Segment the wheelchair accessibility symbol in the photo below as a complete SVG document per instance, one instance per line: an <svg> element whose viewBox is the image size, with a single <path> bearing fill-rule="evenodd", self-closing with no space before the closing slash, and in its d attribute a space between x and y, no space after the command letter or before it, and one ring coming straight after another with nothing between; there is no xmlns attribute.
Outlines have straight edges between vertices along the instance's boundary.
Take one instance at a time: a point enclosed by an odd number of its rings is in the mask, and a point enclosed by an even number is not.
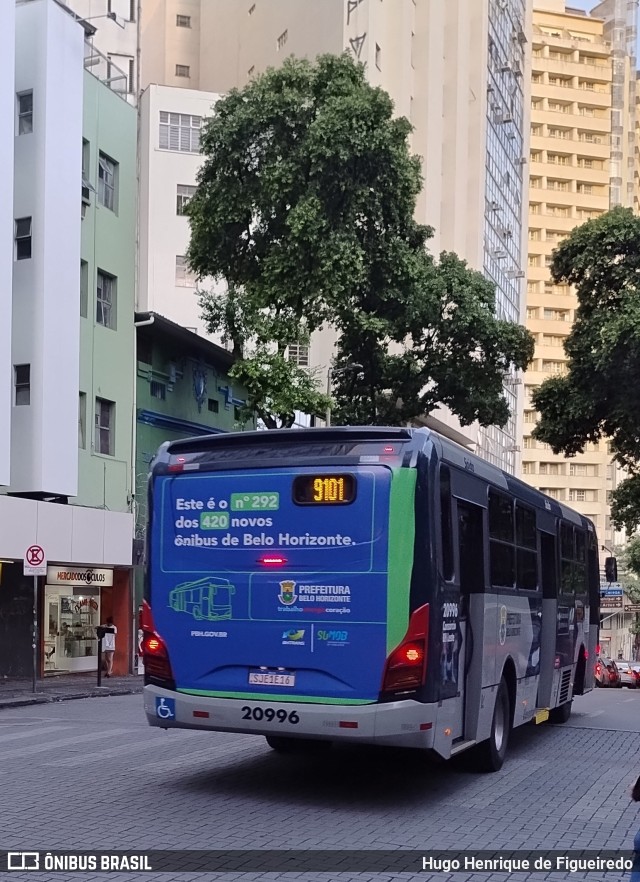
<svg viewBox="0 0 640 882"><path fill-rule="evenodd" d="M158 718L165 719L175 719L176 715L175 710L175 700L170 698L156 697L156 714Z"/></svg>

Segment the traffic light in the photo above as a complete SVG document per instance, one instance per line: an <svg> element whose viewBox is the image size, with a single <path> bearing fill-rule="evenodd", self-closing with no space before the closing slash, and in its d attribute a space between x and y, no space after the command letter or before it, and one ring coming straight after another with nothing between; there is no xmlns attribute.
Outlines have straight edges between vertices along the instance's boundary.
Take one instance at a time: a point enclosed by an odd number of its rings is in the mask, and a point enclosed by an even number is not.
<svg viewBox="0 0 640 882"><path fill-rule="evenodd" d="M613 582L617 582L618 578L617 565L617 561L615 557L609 557L605 559L605 575L607 582L611 583Z"/></svg>

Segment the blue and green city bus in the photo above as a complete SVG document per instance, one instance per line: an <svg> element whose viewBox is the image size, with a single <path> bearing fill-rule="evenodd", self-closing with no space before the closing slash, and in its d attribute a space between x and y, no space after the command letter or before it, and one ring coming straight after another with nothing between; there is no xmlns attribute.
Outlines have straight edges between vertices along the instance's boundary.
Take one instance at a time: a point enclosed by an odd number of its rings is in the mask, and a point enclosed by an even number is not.
<svg viewBox="0 0 640 882"><path fill-rule="evenodd" d="M352 427L223 434L167 443L158 451L150 474L147 570L143 614L146 716L152 726L262 734L276 751L292 752L344 741L426 749L446 759L467 750L475 767L495 771L503 764L511 729L534 720L567 721L574 697L591 690L599 619L598 543L591 521L428 429ZM214 597L213 586L227 586L224 621L210 627Z"/></svg>

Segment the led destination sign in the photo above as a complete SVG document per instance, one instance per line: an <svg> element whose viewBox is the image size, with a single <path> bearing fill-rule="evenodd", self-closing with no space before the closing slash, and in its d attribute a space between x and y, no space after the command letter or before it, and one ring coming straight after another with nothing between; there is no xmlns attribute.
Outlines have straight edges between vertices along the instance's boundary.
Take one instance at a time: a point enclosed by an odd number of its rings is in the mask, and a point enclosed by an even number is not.
<svg viewBox="0 0 640 882"><path fill-rule="evenodd" d="M354 476L349 474L339 475L298 475L293 482L293 501L298 505L343 505L352 503L356 496L356 481Z"/></svg>

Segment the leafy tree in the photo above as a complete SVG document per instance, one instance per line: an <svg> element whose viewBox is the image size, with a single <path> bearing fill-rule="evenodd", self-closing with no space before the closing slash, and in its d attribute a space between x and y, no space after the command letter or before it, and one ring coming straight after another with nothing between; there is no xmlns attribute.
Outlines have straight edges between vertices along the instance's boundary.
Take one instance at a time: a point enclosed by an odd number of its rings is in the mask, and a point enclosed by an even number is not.
<svg viewBox="0 0 640 882"><path fill-rule="evenodd" d="M495 319L493 286L454 255L443 255L437 263L424 247L432 231L414 221L416 199L421 187L420 160L407 151L408 120L394 117L390 96L367 83L363 67L347 56L324 56L312 62L290 59L220 100L202 132L203 161L196 194L188 205L192 236L187 259L197 275L226 283L225 294L204 293L200 301L209 330L223 334L240 360L232 373L250 389L250 401L268 426L290 425L295 409L322 415L328 403L314 382L286 362L287 346L308 340L311 334L330 323L338 334L337 368L361 365L360 370L334 370L338 421L402 424L444 402L465 422L505 423L509 415L502 389L503 374L512 367L524 368L533 354L533 338L521 327Z"/></svg>
<svg viewBox="0 0 640 882"><path fill-rule="evenodd" d="M640 603L640 537L634 537L627 543L620 556L621 564L625 574L624 588L634 605ZM634 637L633 655L637 660L640 656L640 613L635 613L635 619L629 627L630 632Z"/></svg>
<svg viewBox="0 0 640 882"><path fill-rule="evenodd" d="M612 517L616 526L632 532L640 522L640 220L628 209L617 208L579 227L555 250L551 270L553 282L575 285L579 302L574 324L564 346L568 359L568 374L545 381L533 396L533 403L542 416L532 436L550 445L554 452L572 456L584 450L585 444L609 438L614 458L632 475L614 491Z"/></svg>

